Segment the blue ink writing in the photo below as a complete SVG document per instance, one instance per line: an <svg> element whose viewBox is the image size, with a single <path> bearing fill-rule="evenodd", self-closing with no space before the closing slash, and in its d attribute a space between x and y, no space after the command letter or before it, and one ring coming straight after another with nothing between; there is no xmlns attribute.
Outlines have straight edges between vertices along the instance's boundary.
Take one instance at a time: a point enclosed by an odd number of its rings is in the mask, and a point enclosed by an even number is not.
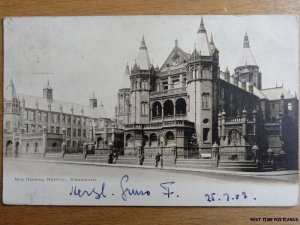
<svg viewBox="0 0 300 225"><path fill-rule="evenodd" d="M90 191L81 189L76 186L72 186L72 188L69 194L70 195L72 195L77 196L81 198L83 197L87 197L94 196L95 200L96 199L106 198L107 196L105 194L105 183L102 183L101 191L99 192L94 189L96 188L94 188L91 190Z"/></svg>
<svg viewBox="0 0 300 225"><path fill-rule="evenodd" d="M170 190L170 186L176 182L174 181L170 182L165 182L160 184L160 185L164 190L163 194L166 195L167 195L168 198L170 198L170 194L171 195L175 193Z"/></svg>
<svg viewBox="0 0 300 225"><path fill-rule="evenodd" d="M129 178L129 176L127 175L125 175L121 178L120 183L121 192L121 196L123 200L123 201L127 201L127 197L130 196L142 196L147 195L145 196L150 196L150 191L148 190L145 191L136 189L137 188L130 188L126 187L126 183L128 182Z"/></svg>

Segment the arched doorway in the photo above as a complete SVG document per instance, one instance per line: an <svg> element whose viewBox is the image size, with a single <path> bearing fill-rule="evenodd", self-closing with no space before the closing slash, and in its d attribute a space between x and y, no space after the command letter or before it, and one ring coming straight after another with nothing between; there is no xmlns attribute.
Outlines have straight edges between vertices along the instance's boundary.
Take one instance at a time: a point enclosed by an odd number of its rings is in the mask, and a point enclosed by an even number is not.
<svg viewBox="0 0 300 225"><path fill-rule="evenodd" d="M160 102L157 101L153 103L152 108L152 118L158 118L162 116L162 106Z"/></svg>
<svg viewBox="0 0 300 225"><path fill-rule="evenodd" d="M27 154L29 151L30 146L29 143L26 143L26 150L25 148Z"/></svg>
<svg viewBox="0 0 300 225"><path fill-rule="evenodd" d="M131 147L133 144L132 135L131 134L127 134L126 137L125 146L127 147Z"/></svg>
<svg viewBox="0 0 300 225"><path fill-rule="evenodd" d="M16 142L15 149L15 156L18 157L19 153L19 142Z"/></svg>
<svg viewBox="0 0 300 225"><path fill-rule="evenodd" d="M34 151L35 153L38 152L38 143L35 143Z"/></svg>
<svg viewBox="0 0 300 225"><path fill-rule="evenodd" d="M99 137L97 140L97 148L104 148L104 141L102 137Z"/></svg>
<svg viewBox="0 0 300 225"><path fill-rule="evenodd" d="M164 103L164 116L170 116L174 115L174 106L172 101L170 100L166 100Z"/></svg>
<svg viewBox="0 0 300 225"><path fill-rule="evenodd" d="M186 103L185 99L181 98L180 98L176 100L176 106L175 104L176 111L176 115L185 115L186 113Z"/></svg>
<svg viewBox="0 0 300 225"><path fill-rule="evenodd" d="M158 141L157 134L153 133L150 135L150 140L149 145L152 146L158 146Z"/></svg>
<svg viewBox="0 0 300 225"><path fill-rule="evenodd" d="M166 138L166 145L169 145L175 142L175 137L173 132L172 131L168 131L165 136Z"/></svg>
<svg viewBox="0 0 300 225"><path fill-rule="evenodd" d="M11 140L8 140L6 143L6 152L5 150L6 156L10 155L10 157L13 150L13 144Z"/></svg>

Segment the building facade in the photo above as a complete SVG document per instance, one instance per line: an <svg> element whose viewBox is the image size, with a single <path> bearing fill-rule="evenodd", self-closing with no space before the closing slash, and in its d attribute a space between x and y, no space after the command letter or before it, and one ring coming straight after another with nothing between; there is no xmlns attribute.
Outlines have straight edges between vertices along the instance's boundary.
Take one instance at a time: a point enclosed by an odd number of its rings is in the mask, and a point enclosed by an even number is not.
<svg viewBox="0 0 300 225"><path fill-rule="evenodd" d="M12 79L5 90L4 107L4 153L8 156L15 156L27 154L36 154L57 153L61 152L63 143L65 143L67 153L73 153L82 152L84 143L94 143L96 139L97 128L108 126L112 120L106 115L103 104L98 105L97 99L94 94L89 100L89 105L83 105L55 100L53 97L53 90L48 81L46 85L43 89L43 97L36 97L17 93Z"/></svg>
<svg viewBox="0 0 300 225"><path fill-rule="evenodd" d="M251 50L248 35L245 34L240 59L232 74L228 70L220 72L219 61L219 52L211 36L209 41L203 19L201 19L194 50L190 54L180 48L177 39L174 47L161 67L154 67L151 63L144 37L139 48L135 63L129 72L128 64L126 68L124 78L131 82L124 83L118 93L118 102L116 108L116 124L124 133L124 154L130 156L137 156L142 153L148 158L162 151L164 157L189 158L211 158L213 144L218 146L218 160L252 160L258 157L258 152L261 156L269 154L280 157L284 156L292 167L297 166L298 138L298 97L292 95L281 86L262 90L262 75Z"/></svg>

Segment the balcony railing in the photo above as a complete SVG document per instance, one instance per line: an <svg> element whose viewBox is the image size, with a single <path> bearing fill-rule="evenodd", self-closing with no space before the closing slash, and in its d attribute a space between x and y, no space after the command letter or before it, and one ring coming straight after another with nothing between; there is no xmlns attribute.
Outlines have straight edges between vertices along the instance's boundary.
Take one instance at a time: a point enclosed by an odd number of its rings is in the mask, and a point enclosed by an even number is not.
<svg viewBox="0 0 300 225"><path fill-rule="evenodd" d="M150 92L150 96L152 97L161 96L172 95L177 94L181 94L186 93L186 87L182 87L178 88L174 88L160 91Z"/></svg>

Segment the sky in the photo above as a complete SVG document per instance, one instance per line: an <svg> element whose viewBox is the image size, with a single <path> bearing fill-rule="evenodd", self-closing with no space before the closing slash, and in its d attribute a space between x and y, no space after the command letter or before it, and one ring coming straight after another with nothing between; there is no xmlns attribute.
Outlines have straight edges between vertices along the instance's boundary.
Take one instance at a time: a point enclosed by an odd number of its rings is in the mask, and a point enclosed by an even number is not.
<svg viewBox="0 0 300 225"><path fill-rule="evenodd" d="M138 52L142 37L144 35L150 58L154 65L161 67L174 47L176 37L180 48L187 52L192 52L197 38L197 32L202 16L95 16L91 17L7 17L4 21L4 85L6 86L12 77L17 93L26 94L36 96L42 96L42 90L48 79L53 90L54 99L87 105L94 89L98 102L102 101L107 112L113 117L117 98L117 92L125 75L125 68L127 63L132 67ZM224 71L227 65L232 75L242 51L244 35L246 31L249 38L251 50L262 73L262 88L273 88L276 84L281 85L292 93L298 93L299 63L299 26L297 17L290 15L282 15L278 16L203 16L208 38L212 32L215 44L219 51L220 68Z"/></svg>

